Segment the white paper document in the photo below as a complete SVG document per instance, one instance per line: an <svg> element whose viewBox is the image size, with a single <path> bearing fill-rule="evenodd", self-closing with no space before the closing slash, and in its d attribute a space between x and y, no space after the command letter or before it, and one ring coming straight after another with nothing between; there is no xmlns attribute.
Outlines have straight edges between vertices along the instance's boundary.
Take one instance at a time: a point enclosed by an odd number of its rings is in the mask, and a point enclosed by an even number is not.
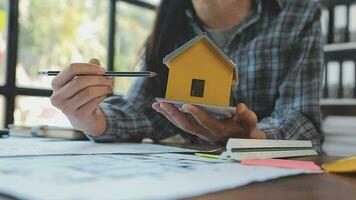
<svg viewBox="0 0 356 200"><path fill-rule="evenodd" d="M0 139L0 157L21 156L28 156L51 155L76 155L111 154L142 154L165 153L173 153L196 152L195 150L186 149L166 146L162 145L138 143L95 143L88 141L72 141L44 139L35 138L31 139L27 138L11 138L7 139Z"/></svg>
<svg viewBox="0 0 356 200"><path fill-rule="evenodd" d="M215 163L208 160L195 160L188 156L186 160L183 154L176 158L174 154L163 156L156 154L152 155L90 155L22 157L0 158L0 192L9 195L23 199L34 199L39 200L58 199L62 200L73 199L176 199L189 197L239 187L254 182L263 181L288 176L306 173L306 171L265 167L244 166L237 163Z"/></svg>

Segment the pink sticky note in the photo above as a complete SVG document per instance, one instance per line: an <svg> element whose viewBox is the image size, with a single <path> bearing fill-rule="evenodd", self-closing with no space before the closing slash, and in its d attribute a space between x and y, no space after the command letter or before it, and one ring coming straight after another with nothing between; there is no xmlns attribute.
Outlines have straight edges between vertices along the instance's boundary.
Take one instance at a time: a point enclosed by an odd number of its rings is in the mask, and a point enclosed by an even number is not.
<svg viewBox="0 0 356 200"><path fill-rule="evenodd" d="M266 166L282 168L302 169L305 169L310 170L314 172L320 172L322 171L319 166L317 166L314 162L310 161L289 160L280 159L258 159L254 160L245 160L241 161L241 164L246 165L262 166Z"/></svg>

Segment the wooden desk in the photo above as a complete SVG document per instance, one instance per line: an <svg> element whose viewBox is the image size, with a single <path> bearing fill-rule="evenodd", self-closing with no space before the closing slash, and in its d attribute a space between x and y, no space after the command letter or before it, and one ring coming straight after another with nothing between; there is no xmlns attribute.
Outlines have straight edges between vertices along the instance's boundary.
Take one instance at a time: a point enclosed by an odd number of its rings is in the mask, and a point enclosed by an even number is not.
<svg viewBox="0 0 356 200"><path fill-rule="evenodd" d="M278 200L329 200L356 199L356 175L341 175L324 173L326 174L306 175L302 175L294 177L288 177L261 183L255 183L235 189L204 195L199 197L191 198L195 200L202 199L206 200L219 199L244 199L248 200L261 199L265 200L269 199ZM299 160L311 160L320 165L326 162L329 162L339 158L323 155L319 156L299 158Z"/></svg>

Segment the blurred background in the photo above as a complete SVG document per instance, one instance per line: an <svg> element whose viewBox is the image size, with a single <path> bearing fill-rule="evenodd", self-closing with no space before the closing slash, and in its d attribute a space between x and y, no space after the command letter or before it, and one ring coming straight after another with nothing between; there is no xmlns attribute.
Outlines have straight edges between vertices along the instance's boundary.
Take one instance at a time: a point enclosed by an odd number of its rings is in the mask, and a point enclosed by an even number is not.
<svg viewBox="0 0 356 200"><path fill-rule="evenodd" d="M49 97L51 93L50 86L51 78L37 76L38 70L61 70L72 62L86 62L93 57L99 58L104 66L108 66L108 70L128 71L139 70L135 66L138 56L152 25L155 15L155 9L161 0L53 0L49 1L41 0L0 0L0 127L4 127L8 124L27 125L43 125L70 126L69 122L60 111L50 105ZM325 43L326 68L323 84L323 95L321 101L324 120L323 128L326 135L324 149L327 153L335 155L343 155L356 154L356 72L355 68L356 54L356 0L319 0L322 11L322 30ZM127 78L116 79L114 93L118 95L123 95L131 85L133 79Z"/></svg>

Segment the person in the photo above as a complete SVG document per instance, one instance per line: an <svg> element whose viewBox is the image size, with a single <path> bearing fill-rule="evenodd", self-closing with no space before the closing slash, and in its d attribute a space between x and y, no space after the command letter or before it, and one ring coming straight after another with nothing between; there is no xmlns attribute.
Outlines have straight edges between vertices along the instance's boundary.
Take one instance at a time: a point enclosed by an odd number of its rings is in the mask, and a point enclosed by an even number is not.
<svg viewBox="0 0 356 200"><path fill-rule="evenodd" d="M52 82L53 92L51 99L52 104L60 109L67 116L74 127L82 130L96 142L118 142L125 141L138 142L145 138L152 138L155 142L178 134L187 142L197 144L223 144L230 138L280 139L311 140L315 149L321 151L322 136L319 100L321 80L323 69L323 57L320 24L320 11L316 1L308 0L169 0L162 0L158 9L154 27L144 46L144 50L140 59L140 66L142 70L157 72L159 76L153 79L137 79L127 94L122 97L116 96L105 98L112 91L113 79L100 76L77 76L81 74L102 75L105 71L97 59L93 59L88 63L73 63L59 74ZM154 97L164 97L167 79L168 69L162 63L162 58L183 44L202 32L206 32L239 66L239 84L233 87L231 105L236 105L236 113L231 119L219 120L214 118L201 108L190 104L183 105L183 109L191 114L192 118L184 114L171 104L155 102Z"/></svg>

